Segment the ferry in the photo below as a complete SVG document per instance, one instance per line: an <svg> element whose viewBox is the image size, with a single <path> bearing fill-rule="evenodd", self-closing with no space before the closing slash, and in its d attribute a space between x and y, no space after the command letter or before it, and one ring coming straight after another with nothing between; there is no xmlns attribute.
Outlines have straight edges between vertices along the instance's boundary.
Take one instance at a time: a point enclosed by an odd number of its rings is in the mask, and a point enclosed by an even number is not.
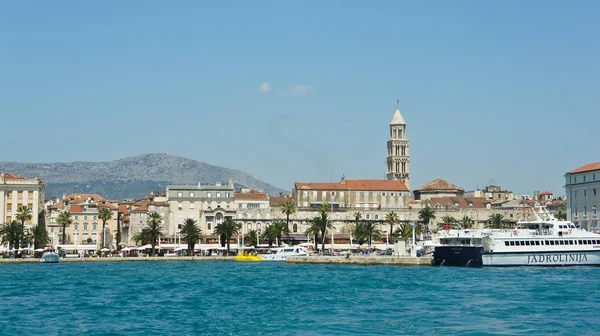
<svg viewBox="0 0 600 336"><path fill-rule="evenodd" d="M441 245L435 248L434 257L434 264L438 265L477 266L489 267L510 266L572 266L587 265L600 266L600 234L593 233L579 228L571 222L557 220L543 208L542 218L534 211L536 219L532 221L519 221L513 230L473 230L471 237L464 236L460 237L460 232L449 233L446 237L440 239Z"/></svg>
<svg viewBox="0 0 600 336"><path fill-rule="evenodd" d="M301 247L291 246L286 247L278 248L271 249L271 253L262 255L262 261L286 261L288 257L293 256L306 256L307 254L306 250Z"/></svg>

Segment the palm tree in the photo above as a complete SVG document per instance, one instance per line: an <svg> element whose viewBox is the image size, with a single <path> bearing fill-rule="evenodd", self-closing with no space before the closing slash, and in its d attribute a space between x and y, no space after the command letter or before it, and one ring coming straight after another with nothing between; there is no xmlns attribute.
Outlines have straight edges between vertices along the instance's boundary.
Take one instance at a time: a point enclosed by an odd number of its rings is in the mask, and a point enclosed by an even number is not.
<svg viewBox="0 0 600 336"><path fill-rule="evenodd" d="M131 237L132 241L134 241L136 244L143 245L150 243L150 236L149 238L148 233L146 230L142 229Z"/></svg>
<svg viewBox="0 0 600 336"><path fill-rule="evenodd" d="M318 241L320 230L321 232L320 223L321 217L316 216L312 219L310 223L310 226L306 229L305 234L308 235L314 235L315 248L314 251L316 252L318 249Z"/></svg>
<svg viewBox="0 0 600 336"><path fill-rule="evenodd" d="M288 237L290 232L289 221L290 215L295 213L296 212L296 208L294 203L293 202L288 200L283 204L281 212L286 215L286 232L288 233ZM288 241L289 243L289 238Z"/></svg>
<svg viewBox="0 0 600 336"><path fill-rule="evenodd" d="M399 236L403 238L411 238L412 236L412 225L411 225L408 223L403 223L399 225L394 233L394 235Z"/></svg>
<svg viewBox="0 0 600 336"><path fill-rule="evenodd" d="M377 228L377 224L373 222L362 222L359 226L355 231L356 235L364 240L366 240L369 242L369 246L372 246L373 239L377 240L381 240L382 232Z"/></svg>
<svg viewBox="0 0 600 336"><path fill-rule="evenodd" d="M67 210L63 210L65 211L60 212L58 216L56 221L59 226L62 226L62 245L65 245L66 227L70 226L72 223L71 213Z"/></svg>
<svg viewBox="0 0 600 336"><path fill-rule="evenodd" d="M321 232L322 246L322 250L324 254L325 249L324 249L326 237L326 233L327 229L332 229L333 225L329 223L328 217L328 213L331 208L330 206L327 202L320 205L319 206L319 210L321 214L318 221L317 222Z"/></svg>
<svg viewBox="0 0 600 336"><path fill-rule="evenodd" d="M279 247L282 241L282 235L285 233L289 233L289 232L285 223L281 221L277 221L273 223L267 228L267 232L269 229L272 230L273 235L277 238L277 241Z"/></svg>
<svg viewBox="0 0 600 336"><path fill-rule="evenodd" d="M21 222L21 224L24 228L24 225L25 221L33 219L32 218L32 209L27 206L22 206L18 208L15 218L16 219Z"/></svg>
<svg viewBox="0 0 600 336"><path fill-rule="evenodd" d="M258 246L258 232L255 230L251 230L245 235L244 240L244 241L251 245L255 247Z"/></svg>
<svg viewBox="0 0 600 336"><path fill-rule="evenodd" d="M556 215L556 218L559 220L566 221L567 219L567 214L561 210L560 209Z"/></svg>
<svg viewBox="0 0 600 336"><path fill-rule="evenodd" d="M112 219L112 213L110 209L106 207L100 209L98 216L99 219L102 220L102 248L106 247L105 246L105 231L106 221Z"/></svg>
<svg viewBox="0 0 600 336"><path fill-rule="evenodd" d="M441 218L442 219L442 223L447 224L449 224L449 227L452 228L456 228L456 222L457 222L455 218L451 216L446 215Z"/></svg>
<svg viewBox="0 0 600 336"><path fill-rule="evenodd" d="M278 235L275 229L272 224L268 224L265 229L264 238L268 243L269 247L271 247L272 246L274 241L277 239L277 235Z"/></svg>
<svg viewBox="0 0 600 336"><path fill-rule="evenodd" d="M496 229L501 229L505 227L508 223L508 222L504 220L504 216L500 214L493 214L489 216L489 219L487 225L489 228Z"/></svg>
<svg viewBox="0 0 600 336"><path fill-rule="evenodd" d="M362 217L362 213L360 212L356 212L354 213L355 223L355 228L359 226L359 222Z"/></svg>
<svg viewBox="0 0 600 336"><path fill-rule="evenodd" d="M9 243L11 248L19 248L19 243L24 234L22 225L18 221L14 220L4 224L0 230L0 234L2 243Z"/></svg>
<svg viewBox="0 0 600 336"><path fill-rule="evenodd" d="M474 223L472 219L472 218L469 217L465 215L460 221L461 223L461 227L464 229L468 229L472 228L472 227Z"/></svg>
<svg viewBox="0 0 600 336"><path fill-rule="evenodd" d="M435 214L435 210L428 205L426 205L426 207L422 209L419 213L419 220L426 225L426 231L428 231L429 226L432 220L436 218Z"/></svg>
<svg viewBox="0 0 600 336"><path fill-rule="evenodd" d="M183 223L182 229L180 230L181 238L187 242L188 250L188 255L192 255L195 244L200 238L201 233L201 229L196 225L197 221L191 218L186 218Z"/></svg>
<svg viewBox="0 0 600 336"><path fill-rule="evenodd" d="M213 234L221 236L226 242L227 250L228 255L230 251L230 241L233 235L239 233L239 226L231 218L227 218L222 222L216 225Z"/></svg>
<svg viewBox="0 0 600 336"><path fill-rule="evenodd" d="M33 241L34 249L41 248L45 247L47 243L48 244L50 240L48 233L44 225L42 224L38 224L31 228L31 233Z"/></svg>
<svg viewBox="0 0 600 336"><path fill-rule="evenodd" d="M162 231L161 223L162 219L161 215L156 212L151 212L148 217L147 222L147 226L141 230L147 232L143 233L142 232L142 236L146 238L150 242L151 246L151 256L154 256L155 252L155 247L158 239L164 236L164 234Z"/></svg>
<svg viewBox="0 0 600 336"><path fill-rule="evenodd" d="M393 211L392 211L387 214L386 213L385 222L390 225L390 232L389 230L390 236L393 232L393 226L399 222L399 218L398 214Z"/></svg>

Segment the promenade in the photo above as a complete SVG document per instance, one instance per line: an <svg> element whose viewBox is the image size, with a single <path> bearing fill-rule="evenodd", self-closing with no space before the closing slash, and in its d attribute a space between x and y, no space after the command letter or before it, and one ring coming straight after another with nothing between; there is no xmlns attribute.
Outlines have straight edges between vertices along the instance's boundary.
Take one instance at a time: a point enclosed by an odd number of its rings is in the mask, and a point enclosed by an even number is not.
<svg viewBox="0 0 600 336"><path fill-rule="evenodd" d="M60 263L66 263L104 262L140 262L159 261L163 262L176 261L216 261L233 260L234 256L215 256L201 257L191 256L193 257L184 256L182 257L114 257L92 258L60 258ZM24 258L26 259L18 258L14 259L10 258L0 258L0 264L30 263L40 263L41 258Z"/></svg>

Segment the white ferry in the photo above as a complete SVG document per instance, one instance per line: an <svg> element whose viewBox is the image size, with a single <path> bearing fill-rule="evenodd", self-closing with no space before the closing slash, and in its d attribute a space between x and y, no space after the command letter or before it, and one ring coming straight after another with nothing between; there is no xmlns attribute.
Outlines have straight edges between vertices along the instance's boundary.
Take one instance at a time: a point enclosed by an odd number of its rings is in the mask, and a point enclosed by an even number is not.
<svg viewBox="0 0 600 336"><path fill-rule="evenodd" d="M593 233L579 228L569 221L560 221L553 218L546 210L542 208L544 220L535 211L536 221L519 221L513 230L472 230L470 235L464 235L460 236L460 232L452 233L445 239L440 239L442 247L436 247L434 254L434 264L440 265L477 266L491 267L500 266L566 266L589 265L600 266L600 234Z"/></svg>
<svg viewBox="0 0 600 336"><path fill-rule="evenodd" d="M262 261L286 261L288 257L293 256L307 256L307 251L300 247L293 247L289 246L291 247L286 247L271 249L271 253L262 255Z"/></svg>

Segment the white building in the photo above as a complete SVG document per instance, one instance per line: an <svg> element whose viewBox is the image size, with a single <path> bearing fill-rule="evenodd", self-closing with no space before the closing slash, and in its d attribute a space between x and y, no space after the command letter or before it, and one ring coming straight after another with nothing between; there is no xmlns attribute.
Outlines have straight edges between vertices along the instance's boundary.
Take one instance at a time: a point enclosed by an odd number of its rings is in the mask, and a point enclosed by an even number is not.
<svg viewBox="0 0 600 336"><path fill-rule="evenodd" d="M7 223L15 219L18 209L23 206L26 206L32 210L31 214L33 219L25 222L26 226L29 227L38 224L42 218L45 186L46 182L36 178L32 179L3 173L0 176L0 223Z"/></svg>
<svg viewBox="0 0 600 336"><path fill-rule="evenodd" d="M598 229L598 215L597 210L600 205L600 198L598 194L600 190L600 162L588 164L573 170L565 174L567 201L567 213L568 219L579 225L584 229L593 230Z"/></svg>

